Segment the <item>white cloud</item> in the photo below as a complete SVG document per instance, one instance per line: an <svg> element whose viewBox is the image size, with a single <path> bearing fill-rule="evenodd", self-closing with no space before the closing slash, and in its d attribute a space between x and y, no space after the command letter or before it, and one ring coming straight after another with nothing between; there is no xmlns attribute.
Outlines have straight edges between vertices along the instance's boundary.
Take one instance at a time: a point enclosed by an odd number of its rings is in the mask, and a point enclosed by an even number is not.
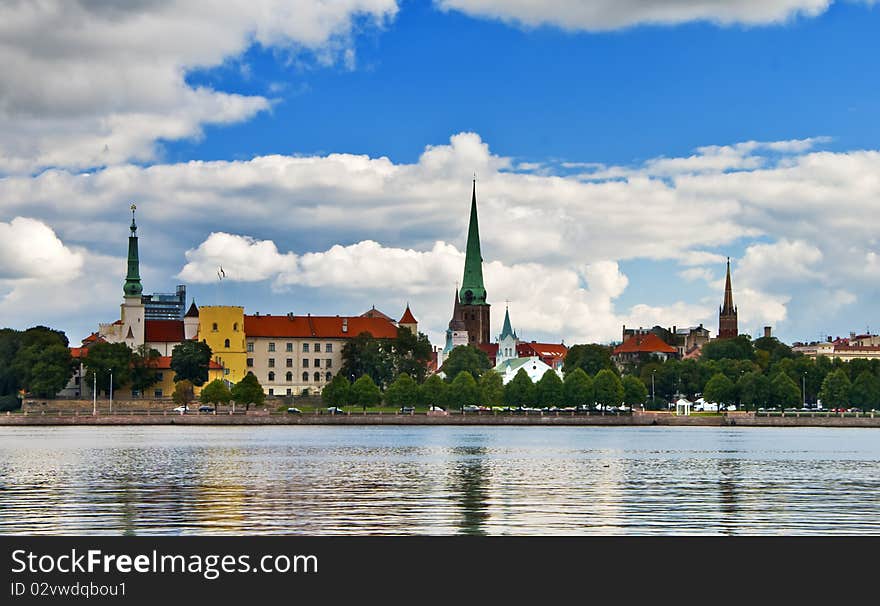
<svg viewBox="0 0 880 606"><path fill-rule="evenodd" d="M16 217L8 223L0 222L0 281L37 279L51 282L68 281L79 276L83 265L83 254L66 247L52 229L42 221L23 217Z"/></svg>
<svg viewBox="0 0 880 606"><path fill-rule="evenodd" d="M445 145L429 145L416 163L397 163L388 158L336 153L323 156L264 156L245 161L197 162L146 167L116 166L83 175L53 169L37 176L0 179L0 216L30 215L50 224L62 239L105 253L123 253L128 204L137 201L145 263L169 276L179 272L185 250L190 249L180 279L194 284L215 281L217 266L242 279L267 280L276 290L299 285L325 294L375 292L387 281L398 296L435 298L443 312L425 318L435 332L446 326L453 286L460 277L473 170L478 172L477 193L487 288L499 314L502 300L522 297L523 328L571 338L590 335L617 338L620 322L687 325L706 320L713 329L721 292L725 255L733 256L734 290L741 317L748 325L813 322L803 310L816 291L851 293L856 305L868 306L876 279L880 216L873 212L880 195L880 152L869 150L838 153L811 151L815 142L748 142L700 148L694 157L727 147L760 168L707 172L695 166L661 177L650 174L655 162L618 168L626 178L585 182L578 178L516 172L510 159L495 155L476 133L458 133ZM669 272L663 303L618 269L618 262L662 261ZM541 295L522 295L525 285ZM627 304L619 303L625 288Z"/></svg>
<svg viewBox="0 0 880 606"><path fill-rule="evenodd" d="M224 279L243 282L261 281L294 268L297 262L296 255L279 253L274 242L220 232L214 232L196 248L185 253L187 263L178 275L180 279L194 283L211 283Z"/></svg>
<svg viewBox="0 0 880 606"><path fill-rule="evenodd" d="M446 10L457 10L473 16L494 18L529 26L554 25L565 29L595 31L619 29L641 24L669 25L695 21L705 21L726 25L734 24L759 25L780 23L796 17L813 17L825 12L833 0L593 0L588 2L581 0L435 0L435 4Z"/></svg>
<svg viewBox="0 0 880 606"><path fill-rule="evenodd" d="M294 52L303 49L314 50L325 63L339 56L348 64L354 61L349 42L355 17L364 16L379 25L396 14L396 0L228 0L219 3L206 0L144 0L116 3L91 0L46 0L39 2L11 2L0 6L0 172L27 172L51 165L80 168L156 158L156 141L200 136L202 125L236 123L270 107L270 100L260 95L245 96L188 84L184 78L190 70L217 66L242 54L253 43Z"/></svg>
<svg viewBox="0 0 880 606"><path fill-rule="evenodd" d="M806 242L783 239L771 244L756 244L749 246L737 269L737 276L751 286L760 287L777 287L781 284L789 284L794 281L799 282L807 281L816 283L824 280L817 266L822 260L823 255L820 249Z"/></svg>
<svg viewBox="0 0 880 606"><path fill-rule="evenodd" d="M41 221L29 218L17 217L8 223L0 222L0 316L3 327L11 326L24 327L40 324L63 328L73 325L97 326L97 321L105 319L94 315L99 310L111 310L118 305L125 273L125 259L92 253L86 249L65 244L50 227Z"/></svg>

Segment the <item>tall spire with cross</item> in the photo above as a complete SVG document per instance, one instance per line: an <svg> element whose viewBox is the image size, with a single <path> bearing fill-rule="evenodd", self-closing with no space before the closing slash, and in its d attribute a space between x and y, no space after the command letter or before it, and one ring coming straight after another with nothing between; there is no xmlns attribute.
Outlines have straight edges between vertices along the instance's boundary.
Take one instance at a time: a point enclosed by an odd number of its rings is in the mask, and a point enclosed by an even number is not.
<svg viewBox="0 0 880 606"><path fill-rule="evenodd" d="M482 261L475 191L476 179L474 179L466 251L466 256L462 284L460 290L460 299L462 303L469 305L486 305L486 291L484 286L482 270Z"/></svg>
<svg viewBox="0 0 880 606"><path fill-rule="evenodd" d="M132 204L130 208L132 215L132 221L130 226L130 230L127 265L128 265L128 270L123 290L126 297L140 297L142 293L142 287L139 274L139 264L138 247L137 226L135 220L136 205Z"/></svg>

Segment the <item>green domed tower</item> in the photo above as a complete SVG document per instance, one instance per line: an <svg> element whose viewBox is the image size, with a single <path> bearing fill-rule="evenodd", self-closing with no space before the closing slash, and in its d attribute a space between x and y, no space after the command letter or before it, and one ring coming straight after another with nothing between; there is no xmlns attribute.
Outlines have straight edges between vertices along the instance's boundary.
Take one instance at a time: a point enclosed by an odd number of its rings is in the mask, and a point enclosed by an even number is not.
<svg viewBox="0 0 880 606"><path fill-rule="evenodd" d="M132 221L130 227L130 233L128 251L128 270L123 290L126 297L140 297L142 293L142 286L140 281L139 270L138 244L137 229L135 218L136 205L132 204L130 208L132 213Z"/></svg>

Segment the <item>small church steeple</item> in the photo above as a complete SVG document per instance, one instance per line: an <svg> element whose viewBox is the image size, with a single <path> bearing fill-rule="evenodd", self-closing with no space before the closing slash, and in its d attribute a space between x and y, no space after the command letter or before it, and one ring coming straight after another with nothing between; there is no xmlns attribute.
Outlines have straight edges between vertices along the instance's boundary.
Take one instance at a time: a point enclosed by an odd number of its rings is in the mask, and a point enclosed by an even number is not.
<svg viewBox="0 0 880 606"><path fill-rule="evenodd" d="M737 309L734 305L733 298L730 267L730 259L728 256L727 261L727 266L725 290L723 302L719 309L719 327L718 338L732 338L738 336L738 330Z"/></svg>

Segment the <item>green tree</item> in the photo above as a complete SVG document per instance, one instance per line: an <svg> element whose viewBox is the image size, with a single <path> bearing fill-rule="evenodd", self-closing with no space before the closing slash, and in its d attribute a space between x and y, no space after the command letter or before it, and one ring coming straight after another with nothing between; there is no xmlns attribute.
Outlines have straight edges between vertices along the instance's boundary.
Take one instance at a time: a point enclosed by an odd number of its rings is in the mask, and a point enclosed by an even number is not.
<svg viewBox="0 0 880 606"><path fill-rule="evenodd" d="M573 406L592 405L595 400L594 395L592 379L583 369L579 367L564 375L563 385L564 401L566 406Z"/></svg>
<svg viewBox="0 0 880 606"><path fill-rule="evenodd" d="M392 354L394 365L395 376L398 377L403 374L407 374L419 383L424 382L427 372L427 367L432 355L432 346L427 336L421 333L413 334L408 328L399 327L397 336L392 345Z"/></svg>
<svg viewBox="0 0 880 606"><path fill-rule="evenodd" d="M110 388L110 378L112 373L113 390L115 390L129 383L131 374L132 350L124 343L116 343L98 342L89 347L88 353L83 360L86 369L85 378L86 384L91 385L97 375L97 390L107 392Z"/></svg>
<svg viewBox="0 0 880 606"><path fill-rule="evenodd" d="M535 405L537 400L536 387L529 376L524 369L521 368L508 383L505 388L504 400L507 405L516 407L521 406L526 407Z"/></svg>
<svg viewBox="0 0 880 606"><path fill-rule="evenodd" d="M819 397L822 401L822 406L826 408L845 408L849 407L850 401L849 401L851 385L849 379L843 369L839 368L828 373L822 382L822 386L819 390Z"/></svg>
<svg viewBox="0 0 880 606"><path fill-rule="evenodd" d="M447 401L446 391L449 385L437 374L431 374L420 387L420 401L424 404L430 407L439 407L445 405Z"/></svg>
<svg viewBox="0 0 880 606"><path fill-rule="evenodd" d="M449 386L448 397L451 405L462 408L468 405L475 405L480 403L480 391L473 375L469 370L461 370Z"/></svg>
<svg viewBox="0 0 880 606"><path fill-rule="evenodd" d="M178 382L176 382L174 391L172 395L173 402L181 406L185 406L188 408L190 403L194 400L194 388L192 382L185 379Z"/></svg>
<svg viewBox="0 0 880 606"><path fill-rule="evenodd" d="M161 353L154 349L149 348L145 345L141 345L132 353L131 370L131 388L142 394L148 389L159 381L156 366Z"/></svg>
<svg viewBox="0 0 880 606"><path fill-rule="evenodd" d="M232 400L238 404L244 404L246 407L247 412L251 404L260 405L264 403L265 399L265 394L262 386L255 375L249 371L240 381L233 385L231 392Z"/></svg>
<svg viewBox="0 0 880 606"><path fill-rule="evenodd" d="M754 409L767 406L771 403L772 399L770 380L767 376L757 371L747 373L743 374L737 384L737 390L739 394L741 405L747 409Z"/></svg>
<svg viewBox="0 0 880 606"><path fill-rule="evenodd" d="M720 407L734 403L736 399L736 392L735 385L731 379L727 377L724 373L718 372L706 383L703 392L703 396L706 401L719 404Z"/></svg>
<svg viewBox="0 0 880 606"><path fill-rule="evenodd" d="M595 344L579 344L571 347L567 352L563 367L563 373L567 374L577 368L583 369L588 375L593 376L597 374L600 370L606 369L614 371L615 367L611 359L611 348L607 346Z"/></svg>
<svg viewBox="0 0 880 606"><path fill-rule="evenodd" d="M867 369L858 374L851 387L850 400L852 406L857 407L863 410L868 410L876 408L880 399L880 379L870 370Z"/></svg>
<svg viewBox="0 0 880 606"><path fill-rule="evenodd" d="M350 340L341 350L343 361L340 373L356 383L355 378L365 375L369 376L375 386L383 387L388 385L395 377L395 358L393 352L393 343L375 338L368 332L362 332Z"/></svg>
<svg viewBox="0 0 880 606"><path fill-rule="evenodd" d="M364 374L354 382L351 388L350 397L353 403L360 406L364 409L378 405L381 402L382 394L379 388L368 374Z"/></svg>
<svg viewBox="0 0 880 606"><path fill-rule="evenodd" d="M74 367L69 348L59 343L53 343L48 345L34 344L20 349L15 363L20 385L29 393L41 398L52 398L66 386L72 376Z"/></svg>
<svg viewBox="0 0 880 606"><path fill-rule="evenodd" d="M351 384L343 373L340 372L335 375L329 384L324 387L321 393L322 399L324 403L330 406L341 407L349 403L351 399Z"/></svg>
<svg viewBox="0 0 880 606"><path fill-rule="evenodd" d="M479 384L481 401L487 406L501 406L504 401L504 388L502 375L492 369L483 373L480 379Z"/></svg>
<svg viewBox="0 0 880 606"><path fill-rule="evenodd" d="M819 397L824 408L849 408L850 398L851 383L845 372L841 369L837 369L832 371L826 375L819 392Z"/></svg>
<svg viewBox="0 0 880 606"><path fill-rule="evenodd" d="M762 337L754 340L753 344L756 354L761 351L767 351L769 363L772 364L782 359L789 358L794 358L795 354L789 346L781 342L775 337Z"/></svg>
<svg viewBox="0 0 880 606"><path fill-rule="evenodd" d="M539 380L536 385L536 393L538 405L542 407L559 406L563 404L564 400L564 389L563 382L560 378L555 370L548 369Z"/></svg>
<svg viewBox="0 0 880 606"><path fill-rule="evenodd" d="M175 372L174 381L188 380L196 386L201 386L207 382L209 374L209 366L212 354L211 348L203 341L187 340L173 347L171 359L171 369Z"/></svg>
<svg viewBox="0 0 880 606"><path fill-rule="evenodd" d="M728 359L753 360L755 358L755 354L753 345L748 335L740 335L734 338L722 339L716 339L708 342L702 347L700 358L702 361Z"/></svg>
<svg viewBox="0 0 880 606"><path fill-rule="evenodd" d="M593 383L596 400L606 408L610 406L618 406L623 402L624 394L624 388L620 379L615 373L608 369L603 369L598 372L594 378Z"/></svg>
<svg viewBox="0 0 880 606"><path fill-rule="evenodd" d="M419 397L419 386L409 375L404 373L399 375L396 380L390 384L385 393L385 400L388 405L397 407L408 406L413 406L417 404Z"/></svg>
<svg viewBox="0 0 880 606"><path fill-rule="evenodd" d="M451 351L441 367L442 372L446 375L446 381L454 381L462 371L466 371L470 373L475 380L479 379L482 373L490 369L491 365L487 354L481 349L468 345L461 345L456 347Z"/></svg>
<svg viewBox="0 0 880 606"><path fill-rule="evenodd" d="M9 328L0 329L0 396L15 396L17 402L17 395L20 388L20 383L14 367L18 350L20 346L20 332Z"/></svg>
<svg viewBox="0 0 880 606"><path fill-rule="evenodd" d="M624 395L623 399L624 403L630 406L641 405L646 404L648 397L648 391L643 381L637 377L632 375L623 376L622 383L624 390Z"/></svg>
<svg viewBox="0 0 880 606"><path fill-rule="evenodd" d="M801 402L801 391L797 384L787 374L780 372L775 375L770 382L770 388L773 403L783 408L798 406Z"/></svg>
<svg viewBox="0 0 880 606"><path fill-rule="evenodd" d="M200 402L207 404L214 404L217 411L219 411L219 404L228 404L232 399L232 394L230 389L225 381L221 379L215 379L204 386L200 393Z"/></svg>

